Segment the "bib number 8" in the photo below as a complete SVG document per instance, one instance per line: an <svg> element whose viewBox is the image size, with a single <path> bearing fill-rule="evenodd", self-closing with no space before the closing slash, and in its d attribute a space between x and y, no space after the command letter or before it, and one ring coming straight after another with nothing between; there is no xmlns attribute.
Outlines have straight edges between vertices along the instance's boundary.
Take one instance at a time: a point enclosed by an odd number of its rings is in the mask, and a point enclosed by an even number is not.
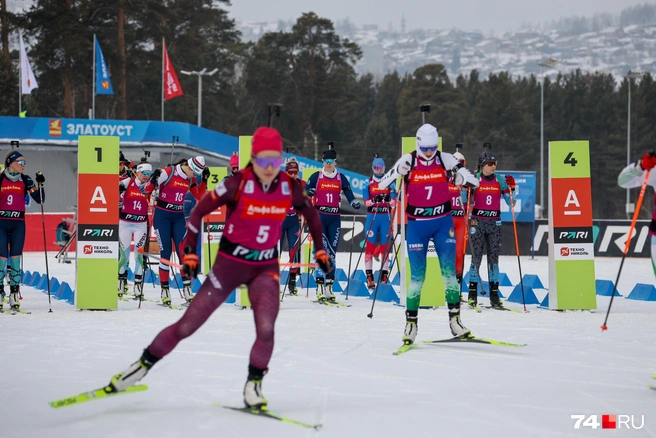
<svg viewBox="0 0 656 438"><path fill-rule="evenodd" d="M486 205L491 205L492 203L492 195L487 195L486 200Z"/></svg>

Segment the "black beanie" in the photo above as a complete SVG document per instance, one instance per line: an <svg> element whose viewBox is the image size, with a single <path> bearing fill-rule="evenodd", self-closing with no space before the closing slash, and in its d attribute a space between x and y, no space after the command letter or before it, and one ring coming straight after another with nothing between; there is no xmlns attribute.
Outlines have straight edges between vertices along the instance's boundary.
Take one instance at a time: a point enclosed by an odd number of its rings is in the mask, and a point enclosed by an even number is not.
<svg viewBox="0 0 656 438"><path fill-rule="evenodd" d="M322 156L322 160L329 159L336 159L337 155L336 151L332 149L331 149L323 152Z"/></svg>

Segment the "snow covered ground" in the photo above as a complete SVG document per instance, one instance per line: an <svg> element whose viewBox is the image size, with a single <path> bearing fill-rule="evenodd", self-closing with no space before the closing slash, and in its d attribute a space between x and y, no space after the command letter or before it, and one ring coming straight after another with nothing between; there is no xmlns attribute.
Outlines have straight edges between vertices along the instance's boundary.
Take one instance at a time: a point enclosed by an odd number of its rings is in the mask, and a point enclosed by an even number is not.
<svg viewBox="0 0 656 438"><path fill-rule="evenodd" d="M330 308L311 303L304 296L286 297L277 322L276 347L263 388L273 411L306 422L324 424L319 432L212 406L213 402L240 405L254 331L251 312L225 304L206 324L162 361L144 379L149 391L53 410L46 402L100 387L137 358L160 329L178 319L182 313L146 303L138 310L135 303L120 303L118 312L77 312L72 305L54 300L49 314L46 294L24 286L22 307L33 312L29 315L0 315L0 327L4 336L0 359L5 374L0 391L0 405L5 409L1 437L392 437L579 437L583 436L656 437L656 392L646 388L656 371L656 303L616 298L606 333L600 330L610 298L598 297L597 312L554 312L530 306L530 314L485 310L479 314L464 309L463 321L477 336L529 344L520 349L471 344L424 345L399 357L391 355L400 345L404 322L404 308L377 302L373 319L367 318L372 301L350 297L351 308ZM600 431L587 428L575 430L572 414L625 414L646 420L641 430ZM418 340L450 337L445 308L420 311ZM618 290L625 296L636 282L655 283L648 259L631 259L626 262ZM522 272L537 275L548 288L547 258L522 257ZM597 278L615 280L620 259L596 259ZM50 273L74 285L73 266L53 263L50 258ZM518 281L517 257L502 257L501 268L515 285ZM25 269L43 271L43 255L32 254L25 257ZM159 290L147 284L145 291L151 298L159 297ZM340 255L339 266L348 266L348 256ZM547 291L537 290L540 300Z"/></svg>

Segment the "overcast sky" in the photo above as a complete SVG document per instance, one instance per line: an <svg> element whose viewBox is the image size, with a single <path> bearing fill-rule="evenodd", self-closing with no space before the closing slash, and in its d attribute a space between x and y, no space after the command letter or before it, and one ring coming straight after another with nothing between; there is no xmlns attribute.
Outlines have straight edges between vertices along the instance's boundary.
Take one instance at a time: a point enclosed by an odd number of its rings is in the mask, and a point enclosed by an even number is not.
<svg viewBox="0 0 656 438"><path fill-rule="evenodd" d="M295 19L303 12L313 11L319 15L335 21L348 18L357 25L376 24L382 29L386 29L391 21L395 29L400 30L401 17L405 16L407 30L418 28L458 28L463 30L502 31L516 30L523 22L540 23L565 16L590 16L602 12L619 13L624 7L655 1L635 0L405 0L231 0L230 15L238 20L271 21Z"/></svg>

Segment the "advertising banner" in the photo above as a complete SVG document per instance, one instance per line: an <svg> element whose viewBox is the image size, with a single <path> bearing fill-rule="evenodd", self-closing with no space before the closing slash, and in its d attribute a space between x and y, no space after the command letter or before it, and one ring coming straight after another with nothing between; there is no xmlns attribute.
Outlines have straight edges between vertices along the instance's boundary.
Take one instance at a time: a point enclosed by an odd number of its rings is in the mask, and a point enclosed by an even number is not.
<svg viewBox="0 0 656 438"><path fill-rule="evenodd" d="M77 204L78 218L77 229L75 306L79 309L116 309L118 305L118 286L117 281L119 250L118 221L119 211L118 177L119 137L80 136L79 141L78 164L78 200Z"/></svg>
<svg viewBox="0 0 656 438"><path fill-rule="evenodd" d="M589 145L588 141L549 142L549 196L549 308L554 309L596 309L595 271L594 262L594 236L593 232Z"/></svg>

